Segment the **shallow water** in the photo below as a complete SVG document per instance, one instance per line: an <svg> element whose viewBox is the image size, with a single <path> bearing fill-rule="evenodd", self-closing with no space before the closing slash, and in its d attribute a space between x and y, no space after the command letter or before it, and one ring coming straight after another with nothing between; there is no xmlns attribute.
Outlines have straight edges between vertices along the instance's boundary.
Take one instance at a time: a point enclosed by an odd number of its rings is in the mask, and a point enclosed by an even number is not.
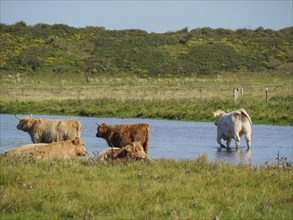
<svg viewBox="0 0 293 220"><path fill-rule="evenodd" d="M236 151L234 141L231 142L232 150L220 149L216 141L216 127L213 122L192 122L168 120L138 119L101 118L89 117L74 117L81 121L83 128L81 137L85 145L89 152L90 156L105 149L107 146L105 139L95 137L97 127L96 123L116 124L133 123L148 123L150 126L150 140L148 157L153 158L163 158L184 160L185 159L194 159L201 155L207 155L209 161L223 161L235 164L242 163L256 165L264 164L265 162L276 163L276 158L278 154L287 158L292 161L293 126L252 125L252 145L251 150L247 153L246 146L244 137L241 138L241 146L240 151ZM0 152L22 145L31 143L31 139L27 133L16 129L18 122L14 115L6 114L0 114ZM33 118L53 118L57 119L66 118L71 118L73 117L61 116L34 115Z"/></svg>

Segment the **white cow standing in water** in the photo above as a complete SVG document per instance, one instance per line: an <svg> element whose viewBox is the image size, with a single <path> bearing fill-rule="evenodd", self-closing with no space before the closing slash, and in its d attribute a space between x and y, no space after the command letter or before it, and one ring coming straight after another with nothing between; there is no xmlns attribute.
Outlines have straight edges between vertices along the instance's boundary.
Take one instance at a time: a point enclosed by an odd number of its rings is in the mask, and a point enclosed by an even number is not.
<svg viewBox="0 0 293 220"><path fill-rule="evenodd" d="M217 110L217 111L212 113L215 119L215 124L217 127L217 143L222 147L226 147L226 146L221 143L221 139L227 140L226 141L227 147L228 148L230 148L230 144L233 137L236 143L236 148L239 149L240 145L240 137L244 135L245 135L247 145L247 149L250 149L251 145L251 126L252 122L250 117L247 112L243 109L240 109L229 113L227 113L221 110Z"/></svg>

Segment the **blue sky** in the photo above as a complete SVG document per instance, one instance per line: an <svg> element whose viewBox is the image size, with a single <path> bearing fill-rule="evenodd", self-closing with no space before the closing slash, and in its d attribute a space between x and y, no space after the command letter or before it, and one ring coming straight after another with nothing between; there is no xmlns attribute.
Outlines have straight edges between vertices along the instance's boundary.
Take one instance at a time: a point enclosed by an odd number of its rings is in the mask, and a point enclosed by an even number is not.
<svg viewBox="0 0 293 220"><path fill-rule="evenodd" d="M34 25L38 23L55 24L65 24L76 27L97 26L101 26L111 30L132 29L141 29L150 32L154 32L161 33L169 31L176 31L186 27L190 30L200 27L223 28L232 29L247 28L254 29L260 26L276 30L291 26L293 26L292 4L293 0L265 0L257 1L249 0L239 1L235 0L225 1L216 0L196 1L150 1L93 1L61 1L53 0L47 1L5 0L1 0L1 23L12 24L19 21L23 21L30 25Z"/></svg>

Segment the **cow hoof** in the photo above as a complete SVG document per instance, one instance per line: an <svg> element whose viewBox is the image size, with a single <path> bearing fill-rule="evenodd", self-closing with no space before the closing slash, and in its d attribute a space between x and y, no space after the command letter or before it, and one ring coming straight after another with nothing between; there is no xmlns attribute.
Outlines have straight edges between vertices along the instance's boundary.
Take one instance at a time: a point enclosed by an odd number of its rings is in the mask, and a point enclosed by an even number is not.
<svg viewBox="0 0 293 220"><path fill-rule="evenodd" d="M226 148L226 146L222 144L221 147L222 148Z"/></svg>

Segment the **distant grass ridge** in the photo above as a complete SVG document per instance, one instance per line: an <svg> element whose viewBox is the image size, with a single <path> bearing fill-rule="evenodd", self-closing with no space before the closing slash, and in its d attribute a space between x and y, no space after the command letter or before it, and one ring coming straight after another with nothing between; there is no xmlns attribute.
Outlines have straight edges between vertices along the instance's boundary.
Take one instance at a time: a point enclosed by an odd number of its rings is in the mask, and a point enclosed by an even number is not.
<svg viewBox="0 0 293 220"><path fill-rule="evenodd" d="M231 165L220 162L214 163L209 163L204 155L194 160L179 161L171 160L158 160L140 161L129 163L103 163L88 159L45 162L26 159L8 158L0 157L0 190L1 194L0 207L1 218L6 219L114 219L212 219L217 216L221 219L289 219L293 218L292 209L292 195L293 191L292 174L292 167L263 166L253 167L246 165Z"/></svg>

